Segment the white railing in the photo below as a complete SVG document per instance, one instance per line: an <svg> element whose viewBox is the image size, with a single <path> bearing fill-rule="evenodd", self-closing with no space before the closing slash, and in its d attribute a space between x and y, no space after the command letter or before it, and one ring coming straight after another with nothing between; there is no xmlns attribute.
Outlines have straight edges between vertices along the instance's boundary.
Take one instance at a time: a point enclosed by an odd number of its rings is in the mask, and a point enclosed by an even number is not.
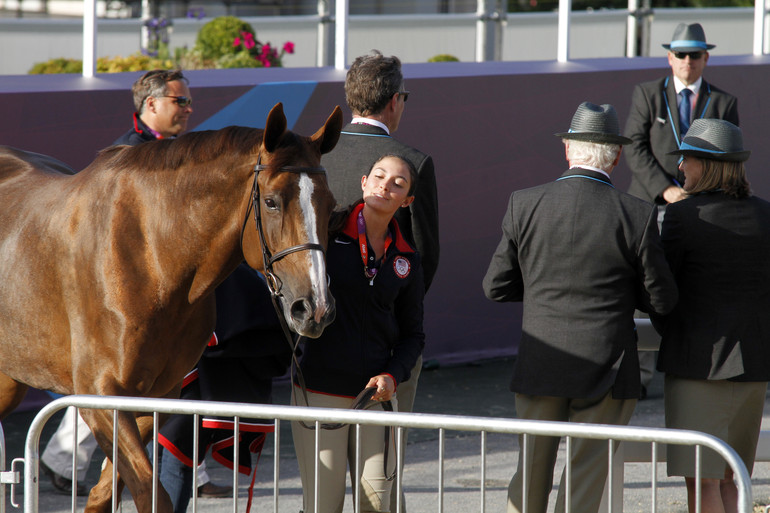
<svg viewBox="0 0 770 513"><path fill-rule="evenodd" d="M448 430L482 433L480 489L482 497L481 511L484 511L487 433L522 434L526 437L536 435L567 437L568 451L573 437L606 440L611 455L619 442L642 442L650 444L652 459L652 512L656 512L657 450L659 444L696 445L696 454L705 446L721 455L733 470L738 491L739 512L746 513L752 512L752 497L750 477L739 456L727 444L712 436L697 432L657 428L579 424L484 417L398 413L373 411L326 409L253 404L113 397L81 396L69 396L52 402L42 408L30 425L24 451L24 513L38 513L39 446L42 430L46 422L59 410L71 405L80 408L97 408L117 411L154 412L157 420L158 413L181 414L193 414L197 426L197 415L211 415L235 418L236 431L240 418L276 418L274 458L274 510L278 512L281 487L278 462L280 457L280 422L285 421L302 421L315 424L317 428L324 422L389 426L396 426L396 443L399 447L403 442L404 428L439 430L439 453L436 457L437 465L437 501L439 512L443 512L444 480L444 434ZM609 458L608 484L609 504L616 503L613 480L617 477L616 460ZM395 483L399 490L403 488L402 477L399 473ZM567 476L570 476L570 458L566 457ZM396 512L401 511L401 504L396 504ZM153 444L153 452L157 452L157 444Z"/></svg>

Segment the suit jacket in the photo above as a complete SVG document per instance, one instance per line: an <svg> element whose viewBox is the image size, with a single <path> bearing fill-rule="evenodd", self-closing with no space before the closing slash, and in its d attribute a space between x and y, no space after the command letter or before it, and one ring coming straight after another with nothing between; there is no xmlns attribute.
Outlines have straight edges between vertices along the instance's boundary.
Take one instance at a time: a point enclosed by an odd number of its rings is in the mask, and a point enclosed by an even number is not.
<svg viewBox="0 0 770 513"><path fill-rule="evenodd" d="M584 398L600 397L612 388L614 398L638 398L641 390L635 328L633 318L635 308L648 312L668 313L677 301L676 285L665 260L658 232L656 207L615 189L607 177L597 172L573 167L555 182L512 193L502 225L503 236L493 256L483 283L486 296L495 301L523 301L523 329L511 387L511 391L533 395Z"/></svg>
<svg viewBox="0 0 770 513"><path fill-rule="evenodd" d="M434 165L431 157L391 137L382 128L364 124L348 124L343 130L335 149L322 157L322 163L327 170L329 184L339 206L346 207L362 198L361 177L367 174L374 162L381 156L388 154L394 154L405 157L412 162L418 172L418 180L415 192L415 201L407 208L401 208L395 216L404 237L420 253L424 272L425 291L429 288L438 266L440 249L439 242L438 205Z"/></svg>
<svg viewBox="0 0 770 513"><path fill-rule="evenodd" d="M770 203L758 198L736 199L721 192L699 194L668 206L663 224L662 237L665 252L679 286L680 302L665 321L657 369L669 374L695 379L734 379L738 381L770 381L770 243Z"/></svg>
<svg viewBox="0 0 770 513"><path fill-rule="evenodd" d="M675 184L674 179L681 185L685 180L678 168L678 156L667 155L668 152L678 149L681 141L676 91L673 78L669 76L654 81L638 84L634 89L630 111L625 128L625 135L634 141L624 148L627 163L633 174L628 193L651 202L663 204L661 194L668 187ZM702 118L711 118L724 119L738 125L739 121L737 103L737 99L703 80L693 114L693 119Z"/></svg>

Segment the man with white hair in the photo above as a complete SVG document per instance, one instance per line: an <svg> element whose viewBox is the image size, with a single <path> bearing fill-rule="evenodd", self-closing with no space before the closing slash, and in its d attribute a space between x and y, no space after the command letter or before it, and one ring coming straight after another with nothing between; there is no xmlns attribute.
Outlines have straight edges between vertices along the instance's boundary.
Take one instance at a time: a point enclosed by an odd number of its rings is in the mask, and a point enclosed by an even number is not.
<svg viewBox="0 0 770 513"><path fill-rule="evenodd" d="M621 145L631 142L620 134L615 107L584 102L578 107L568 132L555 134L563 139L570 168L554 182L512 193L502 225L503 234L483 281L485 295L495 301L523 301L522 331L510 389L515 393L517 416L526 419L626 425L630 419L641 389L633 315L635 309L658 313L670 312L677 300L677 288L662 251L654 206L615 189L609 175L620 159ZM559 442L559 437L529 436L527 440L527 458L524 462L524 440L521 436L518 469L510 484L508 494L508 513L522 511L525 493L528 513L546 513ZM564 511L566 500L583 512L596 512L600 503L607 472L608 451L606 441L574 439L570 456L573 476L570 496L566 498L563 473L556 502L556 512ZM528 489L523 490L523 471L528 469Z"/></svg>

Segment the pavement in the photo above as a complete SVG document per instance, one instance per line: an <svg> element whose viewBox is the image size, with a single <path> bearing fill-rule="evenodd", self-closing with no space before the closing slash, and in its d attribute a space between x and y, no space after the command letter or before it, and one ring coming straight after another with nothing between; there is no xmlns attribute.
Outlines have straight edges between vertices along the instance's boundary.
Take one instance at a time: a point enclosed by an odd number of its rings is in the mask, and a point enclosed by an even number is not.
<svg viewBox="0 0 770 513"><path fill-rule="evenodd" d="M445 439L444 492L442 499L444 512L505 511L507 487L516 465L518 442L516 436L487 434L486 493L483 499L480 493L480 434L448 431ZM504 358L448 367L435 366L432 370L423 370L419 383L415 412L510 418L515 418L513 395L508 389L513 360ZM407 506L411 513L437 511L440 498L437 492L439 443L437 431L410 429L406 456L406 466L403 478ZM281 429L280 460L280 492L278 512L298 512L301 508L301 488L288 422L283 422ZM629 513L653 511L650 463L630 463L625 466L624 511ZM253 512L273 511L273 465L274 441L271 434L258 467L252 508ZM682 478L666 478L665 463L659 463L656 502L657 512L686 513L686 495ZM631 425L663 427L663 378L656 373L645 400L638 403ZM23 441L35 411L13 413L3 424L9 460L23 455ZM240 475L238 482L238 502L235 510L231 499L199 499L196 510L202 513L224 513L246 509L250 479ZM57 493L47 478L41 477L39 512L64 513L70 511L71 497ZM770 503L770 463L757 462L751 483L754 499L758 505ZM232 473L209 458L207 464L212 480L218 484L232 483ZM289 404L289 382L278 382L274 398L277 404ZM98 478L102 453L98 450L87 475L87 485L92 486ZM48 439L58 423L56 416L43 433L43 441ZM123 511L136 511L127 492L124 496ZM770 430L770 408L766 406L762 430ZM560 475L564 451L562 444L555 480ZM351 498L345 504L345 512L354 512ZM82 511L86 498L78 498L77 507ZM7 513L15 511L7 501ZM553 492L551 509L556 498ZM757 505L755 511L764 511Z"/></svg>

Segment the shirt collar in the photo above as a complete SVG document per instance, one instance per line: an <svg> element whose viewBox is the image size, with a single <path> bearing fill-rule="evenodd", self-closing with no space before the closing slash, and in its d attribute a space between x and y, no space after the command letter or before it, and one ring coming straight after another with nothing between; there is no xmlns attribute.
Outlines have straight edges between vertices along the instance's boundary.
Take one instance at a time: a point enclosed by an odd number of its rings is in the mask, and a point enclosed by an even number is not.
<svg viewBox="0 0 770 513"><path fill-rule="evenodd" d="M570 167L573 168L577 168L584 169L596 172L606 176L609 180L610 178L609 174L605 171L595 167L584 165L574 165Z"/></svg>
<svg viewBox="0 0 770 513"><path fill-rule="evenodd" d="M389 136L390 134L388 127L383 123L378 120L373 119L369 118L359 117L354 117L351 122L353 124L365 124L378 127L383 129Z"/></svg>
<svg viewBox="0 0 770 513"><path fill-rule="evenodd" d="M697 95L700 89L702 82L702 76L692 84L687 87L679 78L674 75L674 85L676 93L679 94L683 89L688 88L695 94Z"/></svg>

